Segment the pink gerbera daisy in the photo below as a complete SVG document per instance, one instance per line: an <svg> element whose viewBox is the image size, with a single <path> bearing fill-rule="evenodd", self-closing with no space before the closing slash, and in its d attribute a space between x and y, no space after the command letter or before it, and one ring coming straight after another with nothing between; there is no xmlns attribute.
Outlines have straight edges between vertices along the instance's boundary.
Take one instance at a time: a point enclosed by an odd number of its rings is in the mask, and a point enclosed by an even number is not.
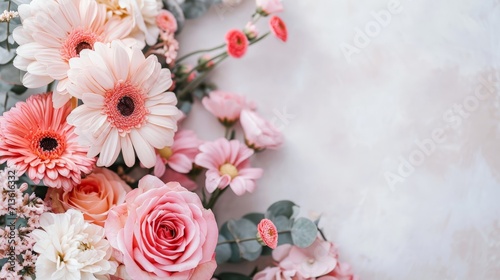
<svg viewBox="0 0 500 280"><path fill-rule="evenodd" d="M71 84L67 86L70 93L83 101L82 105L73 110L68 117L68 122L76 127L75 131L80 137L81 144L90 145L89 156L93 157L100 154L96 165L103 166L109 166L114 163L121 151L127 166L133 166L135 162L135 152L143 165L147 168L153 167L156 162L156 156L155 149L161 149L172 145L180 112L176 107L177 99L173 92L165 92L173 83L168 69L162 69L156 56L149 56L147 59L139 48L129 48L119 41L113 41L110 46L98 42L94 46L94 50L83 50L79 58L75 58L70 61L71 70L67 73Z"/></svg>
<svg viewBox="0 0 500 280"><path fill-rule="evenodd" d="M184 130L176 133L174 137L174 142L172 146L168 146L157 151L157 157L154 169L154 176L160 177L165 173L167 164L173 170L180 173L188 173L191 171L195 156L200 152L198 148L203 142L198 139L194 131L188 130Z"/></svg>
<svg viewBox="0 0 500 280"><path fill-rule="evenodd" d="M208 192L213 193L217 188L224 189L229 185L236 195L242 195L246 192L253 192L256 186L255 180L262 176L263 170L259 168L251 168L249 158L255 153L238 140L233 140L229 141L223 137L213 142L206 143L200 146L201 153L196 156L195 160L195 164L208 169L206 173L206 188Z"/></svg>
<svg viewBox="0 0 500 280"><path fill-rule="evenodd" d="M115 39L124 39L130 32L129 28L130 24L126 24L123 19L117 16L109 18L106 12L106 6L98 3L94 0L34 0L29 4L20 5L18 10L23 24L14 30L13 35L16 42L20 45L17 49L17 55L14 61L16 67L27 72L23 78L23 84L29 88L36 88L46 85L55 80L59 81L54 92L53 101L56 108L63 106L71 97L67 94L67 73L69 69L69 60L74 57L78 57L82 49L92 49L96 42L110 42ZM130 39L130 42L135 42L135 39Z"/></svg>
<svg viewBox="0 0 500 280"><path fill-rule="evenodd" d="M258 241L272 249L276 249L278 242L278 232L276 227L272 221L268 219L262 219L257 226L258 233L257 235Z"/></svg>
<svg viewBox="0 0 500 280"><path fill-rule="evenodd" d="M74 132L74 127L66 123L66 118L71 111L71 107L69 103L58 109L54 109L52 105L52 93L31 96L24 102L20 102L0 117L0 163L7 162L8 167L15 167L21 175L27 172L29 179L38 184L41 179L46 186L57 188L63 188L68 191L81 182L81 173L87 174L91 172L96 159L86 157L88 150L77 143L77 136Z"/></svg>

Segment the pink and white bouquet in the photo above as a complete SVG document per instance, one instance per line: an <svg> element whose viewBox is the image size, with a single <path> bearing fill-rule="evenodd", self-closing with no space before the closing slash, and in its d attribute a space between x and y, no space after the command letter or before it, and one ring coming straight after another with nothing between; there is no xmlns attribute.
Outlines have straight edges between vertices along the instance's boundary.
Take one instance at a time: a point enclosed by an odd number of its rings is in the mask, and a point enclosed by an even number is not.
<svg viewBox="0 0 500 280"><path fill-rule="evenodd" d="M10 0L2 3L5 10L0 16L0 90L5 96L4 111L0 119L0 153L2 197L0 208L0 279L191 279L196 280L227 279L356 279L347 264L340 263L335 245L327 241L315 220L300 216L297 205L290 201L277 201L261 214L256 212L219 224L214 209L220 197L229 190L239 196L258 190L258 179L265 175L263 169L253 166L251 162L258 152L279 148L284 139L280 130L256 112L257 105L244 96L218 89L206 78L224 59L244 57L250 47L270 34L286 43L288 35L286 24L275 14L284 10L280 0L257 0L255 12L243 28L229 30L218 47L198 51L178 57L180 45L176 38L186 19L197 17L206 11L215 1L189 0ZM197 132L183 128L182 119L188 118L193 102L199 102L226 128L226 134L213 141L204 141ZM267 267L260 266L250 275L217 269L218 265L227 262L255 261L265 255L272 256ZM255 22L268 19L268 31L258 30ZM241 126L244 135L236 135L236 126Z"/></svg>

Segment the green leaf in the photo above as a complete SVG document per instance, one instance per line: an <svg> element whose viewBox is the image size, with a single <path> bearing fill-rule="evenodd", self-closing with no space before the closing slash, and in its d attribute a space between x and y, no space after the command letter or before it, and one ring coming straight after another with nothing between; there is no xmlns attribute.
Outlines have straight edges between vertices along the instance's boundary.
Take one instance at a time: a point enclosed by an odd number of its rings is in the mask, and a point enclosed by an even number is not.
<svg viewBox="0 0 500 280"><path fill-rule="evenodd" d="M211 0L185 0L181 5L182 10L183 8L184 16L188 19L193 19L198 17L204 14L209 8L212 5L213 1Z"/></svg>
<svg viewBox="0 0 500 280"><path fill-rule="evenodd" d="M294 208L298 207L297 206L294 202L286 200L282 200L274 203L268 208L266 212L265 217L272 220L272 217L283 216L287 217L288 218L292 218L296 212Z"/></svg>
<svg viewBox="0 0 500 280"><path fill-rule="evenodd" d="M14 67L12 63L7 63L9 64L3 65L0 68L0 80L8 84L15 85L22 85L21 79L22 77L20 70L15 67ZM0 49L0 54L2 51L0 47Z"/></svg>
<svg viewBox="0 0 500 280"><path fill-rule="evenodd" d="M305 248L310 246L317 238L318 230L314 222L306 218L303 217L296 220L293 225L291 231L291 235L293 242L293 244L299 247Z"/></svg>
<svg viewBox="0 0 500 280"><path fill-rule="evenodd" d="M231 247L229 243L227 243L223 244L217 245L215 252L216 252L216 260L217 264L225 263L226 262L231 258L232 252ZM218 239L218 243L223 242L227 240L223 235L219 235Z"/></svg>
<svg viewBox="0 0 500 280"><path fill-rule="evenodd" d="M247 219L251 221L256 225L258 225L259 224L261 220L265 218L263 213L259 213L253 212L255 213L249 213L241 217Z"/></svg>
<svg viewBox="0 0 500 280"><path fill-rule="evenodd" d="M282 216L273 217L271 220L275 225L278 231L283 233L279 233L278 238L278 245L287 244L293 244L293 243L290 231L292 227L294 219L290 219L285 216L281 215ZM287 232L282 232L285 231Z"/></svg>
<svg viewBox="0 0 500 280"><path fill-rule="evenodd" d="M234 263L243 261L241 259L240 251L236 243L229 243L231 251L231 256L229 260L228 261ZM220 234L224 236L227 240L234 240L235 238L228 228L228 224L226 221L221 227L219 231Z"/></svg>
<svg viewBox="0 0 500 280"><path fill-rule="evenodd" d="M241 240L246 239L255 238L257 234L257 229L255 224L249 220L245 219L240 219L238 220L232 220L228 221L227 225L230 232L232 233L236 240ZM251 261L255 260L261 255L262 249L262 245L254 239L249 241L237 242L238 247L240 251L240 256L245 259Z"/></svg>

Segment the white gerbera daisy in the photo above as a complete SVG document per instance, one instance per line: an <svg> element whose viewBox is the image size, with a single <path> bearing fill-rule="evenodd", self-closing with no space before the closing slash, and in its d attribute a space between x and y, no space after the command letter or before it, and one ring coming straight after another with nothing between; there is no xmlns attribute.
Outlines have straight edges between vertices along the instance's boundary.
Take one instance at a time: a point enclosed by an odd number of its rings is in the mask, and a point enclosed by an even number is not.
<svg viewBox="0 0 500 280"><path fill-rule="evenodd" d="M129 34L133 21L129 18L123 18L116 16L108 17L105 5L99 4L94 0L34 0L29 4L21 4L18 9L23 25L15 29L13 33L14 38L19 45L14 63L17 68L27 72L23 78L23 84L29 88L36 88L46 85L54 80L59 80L58 84L54 91L53 101L56 108L62 107L70 98L66 93L67 79L68 63L71 58L78 57L80 52L84 49L92 49L95 42L110 42L115 39L125 39ZM135 42L135 39L130 39L130 43Z"/></svg>
<svg viewBox="0 0 500 280"><path fill-rule="evenodd" d="M143 43L145 40L148 45L153 45L157 42L159 34L160 33L156 23L156 18L163 5L162 0L97 0L97 2L106 5L108 12L112 15L116 15L125 18L129 18L133 23L130 35Z"/></svg>
<svg viewBox="0 0 500 280"><path fill-rule="evenodd" d="M36 242L33 248L39 255L36 261L36 279L64 280L69 279L96 279L96 276L112 274L116 273L117 263L110 260L113 250L109 243L105 238L105 232L103 227L85 222L82 213L76 210L71 209L62 214L44 213L40 218L40 225L43 229L36 229L31 234L35 238Z"/></svg>
<svg viewBox="0 0 500 280"><path fill-rule="evenodd" d="M135 162L134 149L141 163L147 168L154 167L156 160L155 148L160 149L173 144L173 137L177 127L177 120L180 116L180 112L176 107L177 99L173 92L166 92L172 83L171 75L169 69L162 69L155 55L146 58L139 48L128 48L120 41L114 41L109 45L98 43L94 44L94 51L88 50L82 51L79 58L75 58L70 61L71 70L67 73L70 81L68 89L72 95L82 100L83 104L72 111L66 121L76 127L75 132L80 138L80 144L90 146L88 156L93 157L100 153L97 165L102 166L109 166L115 162L121 149L126 164L131 167Z"/></svg>

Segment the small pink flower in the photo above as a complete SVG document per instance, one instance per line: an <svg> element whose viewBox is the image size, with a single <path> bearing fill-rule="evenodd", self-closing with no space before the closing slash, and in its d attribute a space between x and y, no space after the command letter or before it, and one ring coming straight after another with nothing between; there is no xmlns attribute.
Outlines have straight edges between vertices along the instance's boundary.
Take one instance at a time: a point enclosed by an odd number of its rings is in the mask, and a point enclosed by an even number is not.
<svg viewBox="0 0 500 280"><path fill-rule="evenodd" d="M251 21L247 23L244 29L244 32L247 37L249 41L256 39L258 35L257 27Z"/></svg>
<svg viewBox="0 0 500 280"><path fill-rule="evenodd" d="M174 62L177 57L179 48L179 44L177 40L175 39L174 34L174 33L165 32L161 32L160 34L160 38L163 42L163 48L154 52L165 56L165 60L167 64L172 64L170 63Z"/></svg>
<svg viewBox="0 0 500 280"><path fill-rule="evenodd" d="M279 266L285 270L295 270L297 273L306 278L313 277L317 277L328 274L330 272L337 266L337 254L336 249L333 243L317 238L313 244L306 248L302 248L288 244L281 245L274 249L272 254L275 261L279 262Z"/></svg>
<svg viewBox="0 0 500 280"><path fill-rule="evenodd" d="M165 184L159 179L148 174L140 180L137 188L127 194L125 203L111 209L105 224L106 236L113 248L118 251L118 259L122 259L127 273L131 279L148 279L152 280L169 279L210 279L216 268L214 255L218 237L218 229L214 214L211 210L204 209L198 195L189 191L176 182Z"/></svg>
<svg viewBox="0 0 500 280"><path fill-rule="evenodd" d="M265 16L266 16L270 14L277 13L283 11L283 4L282 6L281 0L256 0L257 10L257 12Z"/></svg>
<svg viewBox="0 0 500 280"><path fill-rule="evenodd" d="M154 169L154 176L160 177L164 174L166 169L165 165L167 165L176 172L183 173L188 173L191 171L195 156L199 153L198 147L204 142L198 139L194 131L188 130L177 131L174 137L174 144L170 147L164 147L163 149L157 150L157 160Z"/></svg>
<svg viewBox="0 0 500 280"><path fill-rule="evenodd" d="M176 19L173 14L170 11L163 9L159 11L157 16L156 17L156 24L160 29L161 30L165 32L174 33L176 32L178 27Z"/></svg>
<svg viewBox="0 0 500 280"><path fill-rule="evenodd" d="M202 103L207 110L218 118L221 123L226 126L230 126L234 124L240 117L241 111L244 109L249 109L254 110L256 105L252 102L247 102L245 97L235 94L227 92L221 91L211 91L209 96L202 99Z"/></svg>
<svg viewBox="0 0 500 280"><path fill-rule="evenodd" d="M275 249L277 245L278 241L278 232L276 227L272 221L268 219L262 219L257 226L258 234L258 240L260 241L265 245L271 248L271 249Z"/></svg>
<svg viewBox="0 0 500 280"><path fill-rule="evenodd" d="M225 38L227 46L227 51L229 55L235 58L240 58L246 53L249 43L247 38L245 34L241 31L236 29L232 29L226 34Z"/></svg>
<svg viewBox="0 0 500 280"><path fill-rule="evenodd" d="M203 71L207 70L211 68L215 65L214 61L213 61L211 56L207 54L205 54L198 59L199 71Z"/></svg>
<svg viewBox="0 0 500 280"><path fill-rule="evenodd" d="M254 149L259 150L267 148L271 149L275 149L282 145L283 141L283 136L281 132L272 124L263 118L253 111L244 109L241 113L240 117L240 121L244 131L245 135L245 139L248 146Z"/></svg>
<svg viewBox="0 0 500 280"><path fill-rule="evenodd" d="M201 153L196 156L195 163L200 166L208 169L206 173L206 188L209 193L214 192L217 188L224 189L229 185L236 195L242 195L246 192L253 192L256 186L255 180L262 176L263 170L259 168L251 168L249 159L253 155L253 151L237 140L228 141L225 137L220 139L206 143L200 146Z"/></svg>
<svg viewBox="0 0 500 280"><path fill-rule="evenodd" d="M276 16L272 16L270 19L269 23L271 30L271 31L276 37L284 42L288 41L287 40L288 34L286 25L281 18L280 18Z"/></svg>

